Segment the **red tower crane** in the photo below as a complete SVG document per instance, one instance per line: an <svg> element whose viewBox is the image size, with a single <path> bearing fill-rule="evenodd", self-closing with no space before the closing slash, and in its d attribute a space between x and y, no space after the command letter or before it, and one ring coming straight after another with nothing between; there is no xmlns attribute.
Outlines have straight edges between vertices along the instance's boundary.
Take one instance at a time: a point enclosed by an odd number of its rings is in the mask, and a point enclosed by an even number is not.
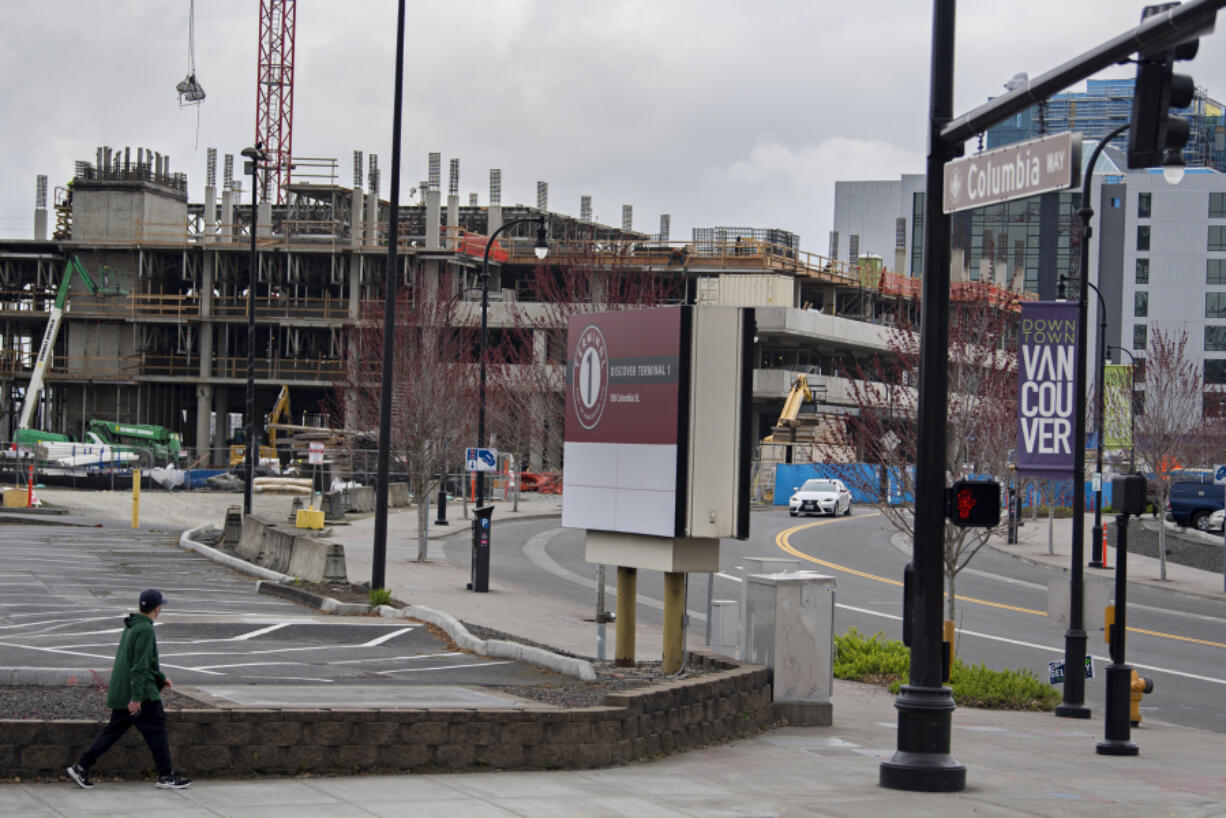
<svg viewBox="0 0 1226 818"><path fill-rule="evenodd" d="M295 25L296 0L260 0L258 71L257 75L256 142L261 144L271 160L261 169L259 199L284 204L286 186L289 182L292 150L293 92Z"/></svg>

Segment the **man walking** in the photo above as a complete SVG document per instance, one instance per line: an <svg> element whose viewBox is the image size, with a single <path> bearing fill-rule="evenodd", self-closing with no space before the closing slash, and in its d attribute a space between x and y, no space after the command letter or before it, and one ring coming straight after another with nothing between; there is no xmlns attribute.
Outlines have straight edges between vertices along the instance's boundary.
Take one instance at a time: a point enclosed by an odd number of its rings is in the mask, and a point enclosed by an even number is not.
<svg viewBox="0 0 1226 818"><path fill-rule="evenodd" d="M165 714L159 690L174 686L160 670L153 622L161 612L164 597L157 589L146 589L139 596L139 612L127 616L113 665L106 702L111 711L110 721L77 763L67 768L67 774L79 787L88 789L94 786L88 777L89 771L101 756L134 725L142 735L153 756L159 777L156 786L165 789L182 789L190 786L190 781L174 773L171 761Z"/></svg>

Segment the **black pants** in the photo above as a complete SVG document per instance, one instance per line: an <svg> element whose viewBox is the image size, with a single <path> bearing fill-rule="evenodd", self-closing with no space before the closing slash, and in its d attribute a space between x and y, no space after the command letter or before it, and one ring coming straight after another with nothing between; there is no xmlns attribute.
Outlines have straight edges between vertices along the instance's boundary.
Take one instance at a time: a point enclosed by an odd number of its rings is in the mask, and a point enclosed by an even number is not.
<svg viewBox="0 0 1226 818"><path fill-rule="evenodd" d="M173 773L166 722L165 712L161 701L147 701L142 703L139 715L132 717L127 709L112 709L109 722L90 747L81 755L78 765L87 772L109 748L123 736L130 727L134 726L142 735L152 754L159 776L168 776Z"/></svg>

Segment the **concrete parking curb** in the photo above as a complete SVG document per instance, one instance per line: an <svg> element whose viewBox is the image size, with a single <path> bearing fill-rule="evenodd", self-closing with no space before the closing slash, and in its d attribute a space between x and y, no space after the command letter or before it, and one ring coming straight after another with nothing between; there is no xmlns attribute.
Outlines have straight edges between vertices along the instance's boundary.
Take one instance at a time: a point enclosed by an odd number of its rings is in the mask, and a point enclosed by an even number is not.
<svg viewBox="0 0 1226 818"><path fill-rule="evenodd" d="M192 538L199 532L216 528L211 524L206 524L187 531L180 535L180 546L196 552L213 561L249 575L255 576L263 580L269 580L275 582L294 582L294 577L251 564L239 558L219 551Z"/></svg>

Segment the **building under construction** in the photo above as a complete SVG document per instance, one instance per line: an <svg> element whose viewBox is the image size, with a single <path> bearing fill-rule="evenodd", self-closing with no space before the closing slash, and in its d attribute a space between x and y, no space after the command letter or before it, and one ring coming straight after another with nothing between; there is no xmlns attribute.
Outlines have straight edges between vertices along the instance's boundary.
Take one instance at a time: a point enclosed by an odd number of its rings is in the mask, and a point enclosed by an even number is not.
<svg viewBox="0 0 1226 818"><path fill-rule="evenodd" d="M251 267L252 206L226 155L219 186L215 151L209 150L203 202L188 202L186 174L174 171L168 158L150 150L99 148L93 161L77 163L72 184L55 192L50 214L41 176L32 239L0 242L0 410L11 440L57 291L73 255L81 260L97 287L72 282L31 426L79 437L91 418L165 426L180 434L193 462L225 466L224 451L245 410L248 349L255 351L256 412L268 412L283 385L293 394L293 420L329 411L343 382L346 344L360 320L383 302L389 204L379 197L377 157L355 153L351 186L339 182L336 160L296 160L285 203L254 206L257 266ZM464 306L460 320L479 324L479 274L487 236L511 219L546 215L550 240L549 266L583 263L651 273L675 285L676 298L690 303L757 307L756 438L770 432L797 373L806 372L824 413L852 412L844 377L854 359L885 350L885 328L901 310L913 309L918 280L897 276L876 266L854 267L799 249L799 238L787 232L707 227L689 241L670 241L667 215L655 234L635 231L629 205L618 228L592 222L590 199L582 202L579 219L549 210L547 184L539 182L536 206L502 204L500 171L491 169L486 203L474 193L461 204L458 160L452 160L448 191L441 190L441 156L431 153L426 177L398 215L401 270L447 282ZM537 262L527 234L506 240L490 282L490 326L507 327L511 302L524 307L541 296L529 284ZM537 326L534 345L553 361L562 348L564 326ZM535 452L536 466L557 466L557 452ZM254 298L255 333L247 332L248 287Z"/></svg>

